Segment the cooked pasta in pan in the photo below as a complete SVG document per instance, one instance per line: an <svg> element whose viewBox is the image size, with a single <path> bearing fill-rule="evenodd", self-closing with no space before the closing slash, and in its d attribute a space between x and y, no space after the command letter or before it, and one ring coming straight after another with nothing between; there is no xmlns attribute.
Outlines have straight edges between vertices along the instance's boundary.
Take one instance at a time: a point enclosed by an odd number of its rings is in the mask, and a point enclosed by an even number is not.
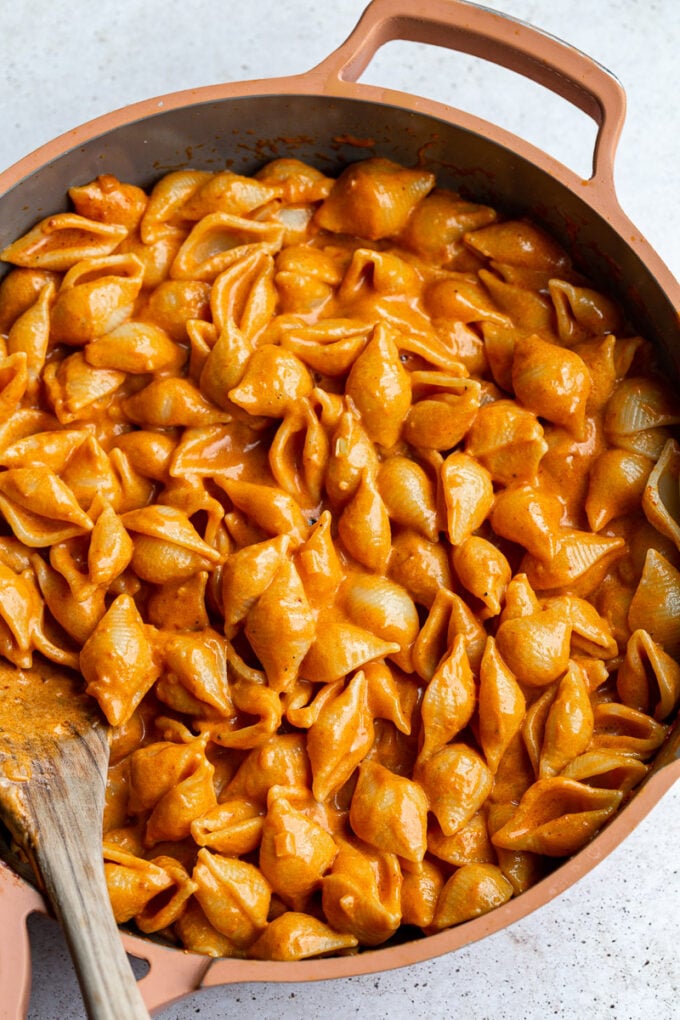
<svg viewBox="0 0 680 1020"><path fill-rule="evenodd" d="M106 174L70 190L71 211L48 216L1 253L11 269L0 285L0 654L22 669L37 655L78 671L113 729L102 852L115 918L206 955L288 960L353 951L463 923L517 896L594 837L642 780L680 702L680 403L657 367L651 345L629 328L620 307L582 276L564 249L532 222L511 219L438 185L432 173L374 157L351 165L336 180L292 158L275 159L252 176L189 169L168 173L148 192Z"/></svg>

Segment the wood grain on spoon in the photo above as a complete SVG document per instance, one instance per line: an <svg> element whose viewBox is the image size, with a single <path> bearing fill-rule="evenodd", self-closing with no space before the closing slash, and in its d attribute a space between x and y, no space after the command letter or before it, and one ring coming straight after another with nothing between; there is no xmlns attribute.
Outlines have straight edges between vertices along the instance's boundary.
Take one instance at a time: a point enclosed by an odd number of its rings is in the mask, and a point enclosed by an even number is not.
<svg viewBox="0 0 680 1020"><path fill-rule="evenodd" d="M107 730L95 703L82 690L82 678L45 662L26 670L0 662L0 816L30 859L46 895L63 928L73 959L88 1015L92 1020L138 1020L149 1017L126 955L111 911L104 875L101 847L102 818L109 752Z"/></svg>

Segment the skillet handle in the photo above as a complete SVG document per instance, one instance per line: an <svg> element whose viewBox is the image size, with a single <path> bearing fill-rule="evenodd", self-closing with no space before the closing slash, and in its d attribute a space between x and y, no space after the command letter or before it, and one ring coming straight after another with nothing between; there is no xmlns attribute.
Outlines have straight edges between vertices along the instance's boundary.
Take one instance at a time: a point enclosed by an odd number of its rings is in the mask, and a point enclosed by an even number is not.
<svg viewBox="0 0 680 1020"><path fill-rule="evenodd" d="M537 28L489 9L461 0L372 0L346 41L314 69L327 95L347 95L379 48L389 41L400 40L432 44L476 56L514 71L542 85L571 103L593 119L598 127L594 150L591 184L613 193L614 156L625 118L626 99L623 87L611 72L580 51Z"/></svg>

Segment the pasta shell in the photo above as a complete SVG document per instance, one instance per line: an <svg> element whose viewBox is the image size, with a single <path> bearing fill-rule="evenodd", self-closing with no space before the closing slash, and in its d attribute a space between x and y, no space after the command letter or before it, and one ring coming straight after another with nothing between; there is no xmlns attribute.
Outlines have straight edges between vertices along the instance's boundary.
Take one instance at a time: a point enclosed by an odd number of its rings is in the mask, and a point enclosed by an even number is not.
<svg viewBox="0 0 680 1020"><path fill-rule="evenodd" d="M379 461L377 453L363 426L354 413L350 411L342 411L332 436L325 480L326 490L329 498L335 505L343 505L353 497L360 483L364 473L373 474L377 471Z"/></svg>
<svg viewBox="0 0 680 1020"><path fill-rule="evenodd" d="M106 883L113 913L117 923L125 923L137 915L159 894L171 888L173 880L165 869L149 861L145 860L109 843L104 845L104 870Z"/></svg>
<svg viewBox="0 0 680 1020"><path fill-rule="evenodd" d="M373 946L383 943L396 931L402 919L401 904L402 876L398 859L393 853L376 851L364 844L356 845L343 841L330 873L324 877L322 884L322 905L325 916L336 930L352 933L361 944Z"/></svg>
<svg viewBox="0 0 680 1020"><path fill-rule="evenodd" d="M346 382L345 391L357 410L366 431L372 441L386 448L392 447L399 437L403 423L411 403L411 385L409 376L400 361L398 348L389 330L380 325L375 328L373 335L362 352L354 362Z"/></svg>
<svg viewBox="0 0 680 1020"><path fill-rule="evenodd" d="M583 360L574 352L544 340L540 336L533 335L519 339L515 346L512 369L513 388L519 401L536 414L566 428L579 439L584 437L585 418L591 386L590 374Z"/></svg>
<svg viewBox="0 0 680 1020"><path fill-rule="evenodd" d="M440 543L430 541L412 529L404 529L392 539L387 576L401 585L409 592L414 601L429 608L432 604L437 594L442 588L451 589L453 585L451 571L446 550Z"/></svg>
<svg viewBox="0 0 680 1020"><path fill-rule="evenodd" d="M400 239L402 244L428 262L439 265L450 263L461 252L463 235L468 231L474 231L494 221L497 215L490 207L464 200L454 193L439 189L435 189L418 203L408 221Z"/></svg>
<svg viewBox="0 0 680 1020"><path fill-rule="evenodd" d="M353 320L329 319L310 325L302 324L285 332L281 339L281 346L290 351L314 371L327 376L342 375L347 372L366 344L373 327L362 326Z"/></svg>
<svg viewBox="0 0 680 1020"><path fill-rule="evenodd" d="M230 266L218 275L211 288L210 301L212 319L219 333L233 327L250 341L261 332L273 315L276 303L276 292L273 281L274 271L274 260L262 247L256 246L254 250L232 262Z"/></svg>
<svg viewBox="0 0 680 1020"><path fill-rule="evenodd" d="M445 836L436 824L430 826L428 833L428 851L441 860L458 868L471 863L496 863L496 852L490 841L485 812L479 810L470 821L451 836Z"/></svg>
<svg viewBox="0 0 680 1020"><path fill-rule="evenodd" d="M632 513L639 508L648 485L653 463L649 458L626 450L616 449L607 449L600 454L591 467L588 490L585 508L590 528L594 531L600 531L615 518Z"/></svg>
<svg viewBox="0 0 680 1020"><path fill-rule="evenodd" d="M501 905L509 900L514 892L512 885L495 864L487 863L468 863L457 869L447 881L440 893L431 927L432 931L439 931L479 916Z"/></svg>
<svg viewBox="0 0 680 1020"><path fill-rule="evenodd" d="M567 667L570 654L571 624L556 610L545 609L529 616L503 619L496 633L498 650L503 660L519 681L531 687L546 686L563 674Z"/></svg>
<svg viewBox="0 0 680 1020"><path fill-rule="evenodd" d="M364 628L338 617L337 610L319 613L314 641L303 662L300 671L302 676L315 682L330 683L343 677L371 661L398 653L401 647L395 642L387 642Z"/></svg>
<svg viewBox="0 0 680 1020"><path fill-rule="evenodd" d="M354 251L349 265L344 275L338 294L339 301L349 303L358 298L365 287L369 286L380 294L416 297L420 289L420 280L418 274L412 265L392 252L382 252L367 248L359 248Z"/></svg>
<svg viewBox="0 0 680 1020"><path fill-rule="evenodd" d="M110 255L129 232L122 224L103 223L69 212L54 215L43 219L27 233L0 252L0 258L19 266L63 272L81 260Z"/></svg>
<svg viewBox="0 0 680 1020"><path fill-rule="evenodd" d="M260 842L264 820L264 813L262 808L245 798L233 798L221 802L191 823L191 837L197 845L230 856L239 856L256 850Z"/></svg>
<svg viewBox="0 0 680 1020"><path fill-rule="evenodd" d="M473 598L479 600L484 608L480 612L481 619L499 615L506 589L512 575L510 564L498 547L488 540L476 535L471 535L452 550L452 565L460 583Z"/></svg>
<svg viewBox="0 0 680 1020"><path fill-rule="evenodd" d="M32 396L36 395L39 375L44 366L50 340L50 325L51 309L54 303L56 288L54 282L49 280L39 293L35 302L14 321L7 334L7 352L9 356L19 353L25 354L28 377L28 389Z"/></svg>
<svg viewBox="0 0 680 1020"><path fill-rule="evenodd" d="M292 562L283 559L270 584L247 614L245 625L245 633L266 674L270 687L277 692L290 690L297 676L298 671L314 639L315 631L315 616L309 604L298 573Z"/></svg>
<svg viewBox="0 0 680 1020"><path fill-rule="evenodd" d="M312 379L305 365L292 352L270 345L266 345L255 350L246 364L245 371L238 385L228 391L229 399L249 414L278 418L294 407L297 401L311 393L313 386Z"/></svg>
<svg viewBox="0 0 680 1020"><path fill-rule="evenodd" d="M522 569L526 574L531 585L537 591L549 592L556 589L568 589L575 595L586 597L596 590L613 563L627 552L624 538L600 535L564 528L558 536L556 553L550 561L538 560L529 553L522 562Z"/></svg>
<svg viewBox="0 0 680 1020"><path fill-rule="evenodd" d="M246 481L216 477L215 481L224 489L234 505L245 514L268 534L289 534L292 546L301 545L308 535L309 525L296 501L287 493L277 487Z"/></svg>
<svg viewBox="0 0 680 1020"><path fill-rule="evenodd" d="M79 506L71 491L53 471L38 466L33 468L10 468L0 474L0 508L16 536L26 545L33 548L49 546L57 542L88 533L93 527L91 519Z"/></svg>
<svg viewBox="0 0 680 1020"><path fill-rule="evenodd" d="M83 344L118 327L130 317L141 289L143 277L143 265L136 256L129 254L115 254L108 256L85 260L71 267L62 280L51 314L51 340L75 345Z"/></svg>
<svg viewBox="0 0 680 1020"><path fill-rule="evenodd" d="M20 317L25 312L33 306L46 285L51 282L55 288L60 277L50 271L24 268L10 268L0 282L0 333L6 336L14 324Z"/></svg>
<svg viewBox="0 0 680 1020"><path fill-rule="evenodd" d="M481 526L488 515L493 504L493 488L490 473L467 453L453 452L443 462L440 473L441 485L446 514L447 534L452 545L459 545Z"/></svg>
<svg viewBox="0 0 680 1020"><path fill-rule="evenodd" d="M157 378L141 390L123 401L123 410L129 421L146 428L164 428L181 426L196 427L229 422L232 416L204 397L201 393L188 379L176 377Z"/></svg>
<svg viewBox="0 0 680 1020"><path fill-rule="evenodd" d="M279 250L283 239L283 230L280 225L270 222L260 222L226 213L216 212L205 216L194 226L180 247L170 269L170 276L175 279L198 280L211 282L233 262L255 250L270 254Z"/></svg>
<svg viewBox="0 0 680 1020"><path fill-rule="evenodd" d="M292 157L281 157L268 162L254 173L256 179L281 190L282 200L289 203L308 202L317 202L327 197L334 183L334 179L326 176L316 168Z"/></svg>
<svg viewBox="0 0 680 1020"><path fill-rule="evenodd" d="M426 853L426 828L428 804L425 792L418 783L397 775L379 764L366 760L359 767L359 775L352 798L349 817L352 828L359 837L377 849L396 854L409 861L420 862Z"/></svg>
<svg viewBox="0 0 680 1020"><path fill-rule="evenodd" d="M595 726L592 743L594 748L609 748L621 751L634 753L642 758L647 758L662 745L668 728L647 714L625 705L614 702L605 703L594 706L594 718Z"/></svg>
<svg viewBox="0 0 680 1020"><path fill-rule="evenodd" d="M387 642L398 643L401 651L391 656L398 665L407 672L411 672L411 648L419 631L420 623L416 607L412 599L403 587L386 578L362 574L350 574L342 588L342 605L349 618L357 625L362 626Z"/></svg>
<svg viewBox="0 0 680 1020"><path fill-rule="evenodd" d="M618 807L623 795L619 790L596 789L568 778L558 776L539 780L524 794L517 809L508 822L492 836L492 843L501 848L532 851L551 857L563 857L577 852L591 839Z"/></svg>
<svg viewBox="0 0 680 1020"><path fill-rule="evenodd" d="M648 767L631 752L604 749L588 751L569 762L562 771L562 776L585 783L591 786L619 790L624 796L640 783L648 771Z"/></svg>
<svg viewBox="0 0 680 1020"><path fill-rule="evenodd" d="M403 438L414 447L427 447L439 450L450 450L464 439L477 413L480 403L480 386L470 383L465 385L459 395L451 393L435 393L414 403L407 414L403 431Z"/></svg>
<svg viewBox="0 0 680 1020"><path fill-rule="evenodd" d="M419 761L426 761L459 734L471 720L476 704L476 687L465 649L465 642L463 636L458 636L453 640L450 652L442 660L425 690L421 704L421 727Z"/></svg>
<svg viewBox="0 0 680 1020"><path fill-rule="evenodd" d="M617 691L620 698L625 704L642 712L652 714L657 721L662 721L669 716L680 699L680 666L645 630L635 630L627 643L625 656L617 674Z"/></svg>
<svg viewBox="0 0 680 1020"><path fill-rule="evenodd" d="M494 532L499 536L519 544L538 559L549 560L556 554L556 537L560 524L563 509L560 500L555 496L531 485L523 484L508 487L497 493L489 519Z"/></svg>
<svg viewBox="0 0 680 1020"><path fill-rule="evenodd" d="M465 244L486 258L516 266L549 271L553 275L570 268L570 260L565 250L548 234L536 225L524 220L511 220L492 223L481 228L467 231L464 236Z"/></svg>
<svg viewBox="0 0 680 1020"><path fill-rule="evenodd" d="M293 496L303 505L317 506L321 497L326 465L329 458L329 440L309 400L303 398L295 412L287 414L273 439L269 452L269 464L273 475L279 485Z"/></svg>
<svg viewBox="0 0 680 1020"><path fill-rule="evenodd" d="M430 810L435 816L444 835L451 836L470 821L490 794L493 784L493 776L480 755L466 744L458 742L447 744L425 760L420 760L415 774L427 798Z"/></svg>
<svg viewBox="0 0 680 1020"><path fill-rule="evenodd" d="M179 371L185 360L186 354L164 331L150 323L130 321L122 324L104 335L99 336L87 344L84 352L86 361L94 367L110 369L135 374L151 373L168 370Z"/></svg>
<svg viewBox="0 0 680 1020"><path fill-rule="evenodd" d="M313 527L306 541L298 550L296 564L307 596L314 605L318 606L333 598L344 575L331 533L332 518L330 512L325 510Z"/></svg>
<svg viewBox="0 0 680 1020"><path fill-rule="evenodd" d="M597 291L587 287L574 285L564 280L554 279L549 282L549 292L556 311L558 334L563 343L571 344L590 337L610 333L617 333L623 325L623 317L621 311L614 301Z"/></svg>
<svg viewBox="0 0 680 1020"><path fill-rule="evenodd" d="M282 535L272 539L237 550L227 557L222 570L222 599L225 628L227 633L245 618L250 610L272 581L288 552L289 542L288 536Z"/></svg>
<svg viewBox="0 0 680 1020"><path fill-rule="evenodd" d="M250 959L273 960L299 960L328 955L357 947L358 941L354 935L347 933L341 933L308 914L292 911L288 911L271 920L262 933L248 949L247 954Z"/></svg>
<svg viewBox="0 0 680 1020"><path fill-rule="evenodd" d="M106 404L125 381L125 374L116 370L98 369L88 365L82 352L78 351L58 363L48 363L42 375L50 403L59 422L65 424L91 417Z"/></svg>
<svg viewBox="0 0 680 1020"><path fill-rule="evenodd" d="M145 307L144 316L165 331L175 342L186 343L189 339L188 324L194 320L209 321L211 312L210 307L210 284L197 280L180 280L164 279L152 290Z"/></svg>
<svg viewBox="0 0 680 1020"><path fill-rule="evenodd" d="M137 227L146 207L148 199L142 188L119 180L113 174L100 174L94 180L84 185L69 188L68 193L76 211L80 215L107 223L118 223L133 231Z"/></svg>
<svg viewBox="0 0 680 1020"><path fill-rule="evenodd" d="M496 773L500 763L514 736L518 733L523 720L526 707L525 697L515 677L500 657L494 638L488 637L480 665L479 684L479 739L487 764L492 773Z"/></svg>
<svg viewBox="0 0 680 1020"><path fill-rule="evenodd" d="M680 551L680 446L673 440L668 440L659 459L648 476L642 499L642 506L648 521L662 534L671 539Z"/></svg>
<svg viewBox="0 0 680 1020"><path fill-rule="evenodd" d="M485 287L498 310L497 321L511 321L524 331L552 331L554 323L554 310L552 304L544 294L528 289L523 280L520 284L505 280L495 273L481 267L478 273L479 278Z"/></svg>
<svg viewBox="0 0 680 1020"><path fill-rule="evenodd" d="M437 510L435 486L426 472L416 461L397 455L386 459L381 465L377 477L377 486L391 520L407 528L412 528L431 541L436 541L439 531L439 515Z"/></svg>
<svg viewBox="0 0 680 1020"><path fill-rule="evenodd" d="M330 868L338 852L338 848L332 836L319 824L294 807L288 798L277 794L275 786L270 794L268 808L264 823L258 859L259 867L275 893L293 910L303 909L310 897L321 885L322 877Z"/></svg>
<svg viewBox="0 0 680 1020"><path fill-rule="evenodd" d="M640 377L629 377L618 385L606 408L604 423L605 433L613 440L658 428L680 423L680 412L677 407L677 401L667 385L659 380Z"/></svg>
<svg viewBox="0 0 680 1020"><path fill-rule="evenodd" d="M403 876L401 891L401 903L402 923L407 924L413 924L422 928L427 928L432 922L439 894L444 883L444 879L441 869L433 862L429 860L424 860L417 869L406 872Z"/></svg>
<svg viewBox="0 0 680 1020"><path fill-rule="evenodd" d="M465 452L489 472L493 481L503 485L525 482L531 483L535 480L540 461L548 449L542 426L534 413L517 405L511 401L502 399L483 405L479 410L466 437Z"/></svg>
<svg viewBox="0 0 680 1020"><path fill-rule="evenodd" d="M154 904L153 900L146 904L144 908L135 916L135 924L143 933L152 933L166 929L173 924L183 912L187 902L197 887L184 868L175 858L165 855L160 855L153 858L152 863L163 868L172 880L172 885L167 891L159 904Z"/></svg>
<svg viewBox="0 0 680 1020"><path fill-rule="evenodd" d="M355 494L343 510L338 521L338 534L348 553L357 561L375 572L382 573L386 570L391 551L391 532L389 518L386 508L373 481L364 474Z"/></svg>
<svg viewBox="0 0 680 1020"><path fill-rule="evenodd" d="M631 601L628 613L628 622L631 632L640 629L647 631L655 642L660 644L672 655L680 649L680 572L664 556L651 547L647 552L641 578Z"/></svg>
<svg viewBox="0 0 680 1020"><path fill-rule="evenodd" d="M323 202L315 218L320 227L334 232L354 234L374 240L399 233L404 227L412 211L419 201L433 189L435 177L429 171L408 169L382 158L374 157L347 167L334 184L327 199Z"/></svg>
<svg viewBox="0 0 680 1020"><path fill-rule="evenodd" d="M205 848L198 850L196 865L191 876L197 885L195 896L211 924L219 931L226 935L232 943L240 948L245 948L253 943L266 926L271 896L271 886L253 864L219 854L213 854Z"/></svg>
<svg viewBox="0 0 680 1020"><path fill-rule="evenodd" d="M312 790L317 801L323 802L335 796L370 750L374 737L373 717L368 704L368 685L364 671L358 671L346 688L323 705L316 720L309 729L307 737L307 749L312 769Z"/></svg>
<svg viewBox="0 0 680 1020"><path fill-rule="evenodd" d="M116 726L128 721L139 703L158 677L160 670L153 653L147 630L132 599L126 595L120 595L115 599L86 642L80 653L80 668L87 685L87 693L95 697L111 725Z"/></svg>
<svg viewBox="0 0 680 1020"><path fill-rule="evenodd" d="M593 733L594 718L589 696L588 686L584 672L575 662L571 661L566 673L560 681L549 709L545 723L542 748L539 763L539 777L546 778L560 773L568 763L587 749Z"/></svg>

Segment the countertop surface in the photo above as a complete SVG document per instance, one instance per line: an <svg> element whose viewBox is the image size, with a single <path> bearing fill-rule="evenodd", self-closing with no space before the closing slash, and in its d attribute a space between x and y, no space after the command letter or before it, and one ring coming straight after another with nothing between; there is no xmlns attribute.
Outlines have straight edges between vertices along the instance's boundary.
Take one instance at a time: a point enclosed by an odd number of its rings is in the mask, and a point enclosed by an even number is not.
<svg viewBox="0 0 680 1020"><path fill-rule="evenodd" d="M287 1018L441 1018L452 1015L468 1020L542 1020L549 1017L673 1020L680 1012L680 958L677 935L680 893L680 784L675 785L627 840L574 887L512 927L448 956L387 973L321 983L240 985L202 991L160 1012L160 1020ZM292 74L308 70L339 45L352 29L365 5L364 0L311 4L296 0L250 0L246 3L170 3L166 0L100 0L35 0L31 4L3 2L0 38L0 168L5 168L50 139L90 119L134 101L209 84ZM486 6L536 25L596 58L619 78L627 91L628 114L616 161L616 187L621 206L675 275L680 277L679 70L680 6L673 0L491 0ZM379 51L361 80L423 95L485 117L527 139L587 177L595 132L590 122L544 90L473 59L417 44L391 43ZM69 958L55 922L37 915L29 923L34 968L29 1020L75 1020L84 1016Z"/></svg>

